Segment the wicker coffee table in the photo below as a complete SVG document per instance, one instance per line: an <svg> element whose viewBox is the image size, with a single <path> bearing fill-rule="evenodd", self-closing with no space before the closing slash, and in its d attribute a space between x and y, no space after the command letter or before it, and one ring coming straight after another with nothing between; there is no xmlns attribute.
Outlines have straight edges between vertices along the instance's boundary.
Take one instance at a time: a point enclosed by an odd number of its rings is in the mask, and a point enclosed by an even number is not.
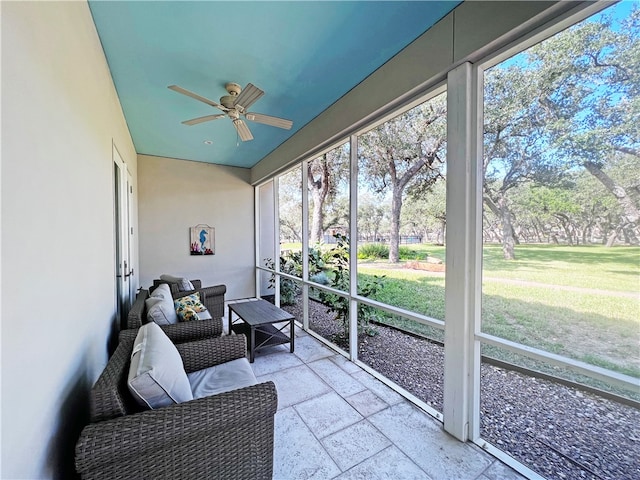
<svg viewBox="0 0 640 480"><path fill-rule="evenodd" d="M294 317L287 312L264 300L260 300L229 304L229 332L233 331L238 334L243 334L247 337L250 361L254 363L255 352L266 347L288 343L290 344L290 352L294 353ZM234 322L232 318L234 312L238 317L238 321ZM283 331L289 325L289 334ZM280 327L273 324L285 323Z"/></svg>

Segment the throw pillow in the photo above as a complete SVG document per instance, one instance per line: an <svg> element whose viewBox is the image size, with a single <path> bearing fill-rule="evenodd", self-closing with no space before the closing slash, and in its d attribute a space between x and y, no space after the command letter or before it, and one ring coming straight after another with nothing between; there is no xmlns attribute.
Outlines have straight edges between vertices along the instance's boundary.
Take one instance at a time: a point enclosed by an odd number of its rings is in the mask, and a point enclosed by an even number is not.
<svg viewBox="0 0 640 480"><path fill-rule="evenodd" d="M174 300L174 304L177 311L181 308L187 307L191 307L194 311L199 312L206 310L206 308L201 302L200 297L200 293L196 291L196 293L179 298Z"/></svg>
<svg viewBox="0 0 640 480"><path fill-rule="evenodd" d="M172 299L172 296L170 288L168 284L164 283L159 285L150 293L150 297L156 297Z"/></svg>
<svg viewBox="0 0 640 480"><path fill-rule="evenodd" d="M188 321L199 320L200 318L198 314L193 308L189 307L185 307L179 312L178 313L179 318L183 321Z"/></svg>
<svg viewBox="0 0 640 480"><path fill-rule="evenodd" d="M168 325L178 323L178 317L172 299L170 299L159 297L149 297L145 302L147 313L147 320L150 322L154 322L159 325Z"/></svg>
<svg viewBox="0 0 640 480"><path fill-rule="evenodd" d="M154 323L144 324L140 329L135 340L128 377L128 387L137 402L144 407L154 409L173 404L192 400L193 396L187 375L181 358L175 346L158 325Z"/></svg>
<svg viewBox="0 0 640 480"><path fill-rule="evenodd" d="M184 277L178 277L166 274L160 275L160 279L169 283L177 283L179 291L191 291L195 289L193 285L189 280Z"/></svg>

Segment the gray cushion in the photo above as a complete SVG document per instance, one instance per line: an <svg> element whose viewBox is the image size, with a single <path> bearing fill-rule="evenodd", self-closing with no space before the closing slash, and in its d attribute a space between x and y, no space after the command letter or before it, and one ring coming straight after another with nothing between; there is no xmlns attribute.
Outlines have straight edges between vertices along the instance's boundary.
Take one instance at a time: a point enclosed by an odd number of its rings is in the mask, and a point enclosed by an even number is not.
<svg viewBox="0 0 640 480"><path fill-rule="evenodd" d="M159 325L168 325L178 323L179 320L175 309L173 300L161 297L149 297L145 302L147 313L147 321L154 322Z"/></svg>
<svg viewBox="0 0 640 480"><path fill-rule="evenodd" d="M150 293L150 297L155 297L172 299L172 296L170 288L168 284L164 283L159 285Z"/></svg>
<svg viewBox="0 0 640 480"><path fill-rule="evenodd" d="M192 400L193 396L187 375L181 358L175 346L158 325L153 323L141 326L134 342L128 379L128 388L141 406L154 409L173 404Z"/></svg>
<svg viewBox="0 0 640 480"><path fill-rule="evenodd" d="M246 358L241 358L188 374L188 377L194 398L201 398L237 389L257 384L258 383L249 362Z"/></svg>
<svg viewBox="0 0 640 480"><path fill-rule="evenodd" d="M169 283L176 283L178 286L178 291L189 291L194 290L194 287L190 281L184 277L178 277L166 274L160 275L160 279Z"/></svg>

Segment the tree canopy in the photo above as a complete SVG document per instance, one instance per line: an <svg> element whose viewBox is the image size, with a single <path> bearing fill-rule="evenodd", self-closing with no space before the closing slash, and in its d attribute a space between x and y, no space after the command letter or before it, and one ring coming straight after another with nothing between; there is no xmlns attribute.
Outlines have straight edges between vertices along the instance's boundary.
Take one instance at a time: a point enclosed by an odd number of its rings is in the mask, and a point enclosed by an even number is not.
<svg viewBox="0 0 640 480"><path fill-rule="evenodd" d="M635 5L629 16L622 18L611 10L595 16L563 31L488 70L485 76L485 152L485 203L500 221L502 228L501 234L505 258L513 258L513 247L518 237L513 227L515 207L510 190L525 182L554 189L563 188L563 196L569 195L571 190L566 181L581 171L586 171L601 183L620 205L617 232L623 234L626 240L637 244L637 230L640 217L640 183L631 181L640 162L640 132L637 120L640 116L640 9ZM630 176L624 181L611 174L615 165L628 165ZM567 210L555 214L567 222L571 212ZM565 228L567 242L573 241Z"/></svg>
<svg viewBox="0 0 640 480"><path fill-rule="evenodd" d="M429 189L437 180L442 178L442 168L445 162L446 142L446 94L441 94L424 103L382 124L359 137L359 171L365 184L377 193L389 193L391 200L389 242L389 262L397 262L400 236L400 221L403 202L407 194L419 195Z"/></svg>
<svg viewBox="0 0 640 480"><path fill-rule="evenodd" d="M484 71L483 146L483 229L485 241L501 242L505 259L515 258L515 245L520 241L579 243L640 243L640 6L618 3ZM442 93L358 136L358 227L361 241L389 241L389 260L396 263L401 234L443 243L446 223L445 194L446 158L446 93ZM348 197L336 198L336 192L346 189L349 156L347 143L308 163L311 220L310 243L319 241L330 226L348 224ZM295 215L300 211L297 203L287 200L280 203ZM293 233L300 229L292 219L281 224Z"/></svg>

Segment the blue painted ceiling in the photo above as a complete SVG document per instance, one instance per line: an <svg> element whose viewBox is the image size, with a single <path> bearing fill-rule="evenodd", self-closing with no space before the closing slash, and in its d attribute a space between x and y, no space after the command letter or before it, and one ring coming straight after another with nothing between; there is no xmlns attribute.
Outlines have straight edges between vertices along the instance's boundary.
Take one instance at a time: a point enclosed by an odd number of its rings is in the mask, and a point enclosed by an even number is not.
<svg viewBox="0 0 640 480"><path fill-rule="evenodd" d="M415 2L385 1L243 1L229 2L207 1L94 1L89 4L137 153L243 167L251 167L327 108L458 5L458 1L419 1ZM228 117L187 127L180 122L198 117L222 113L218 109L166 88L174 84L218 103L228 81L244 86L251 82L266 93L247 110L292 120L294 126L289 130L247 121L255 140L241 142Z"/></svg>

